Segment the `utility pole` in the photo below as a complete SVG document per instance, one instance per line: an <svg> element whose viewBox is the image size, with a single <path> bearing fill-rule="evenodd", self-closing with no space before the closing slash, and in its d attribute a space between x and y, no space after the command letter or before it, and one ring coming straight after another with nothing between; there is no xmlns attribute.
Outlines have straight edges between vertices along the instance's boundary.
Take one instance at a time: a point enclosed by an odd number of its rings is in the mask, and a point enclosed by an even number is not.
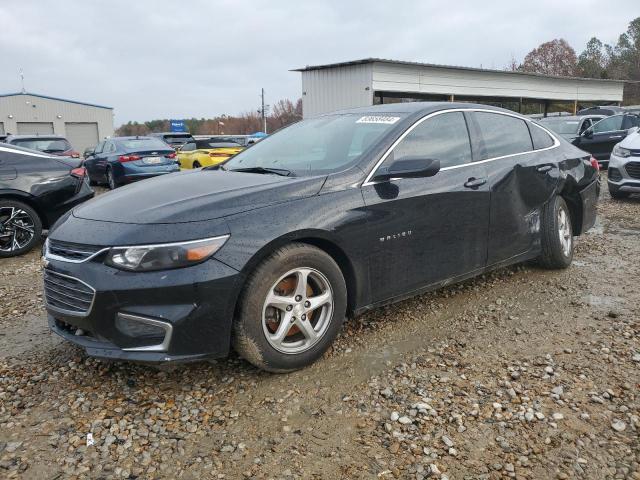
<svg viewBox="0 0 640 480"><path fill-rule="evenodd" d="M266 133L266 120L265 103L264 92L264 88L262 88L261 91L261 110L263 126L263 132Z"/></svg>

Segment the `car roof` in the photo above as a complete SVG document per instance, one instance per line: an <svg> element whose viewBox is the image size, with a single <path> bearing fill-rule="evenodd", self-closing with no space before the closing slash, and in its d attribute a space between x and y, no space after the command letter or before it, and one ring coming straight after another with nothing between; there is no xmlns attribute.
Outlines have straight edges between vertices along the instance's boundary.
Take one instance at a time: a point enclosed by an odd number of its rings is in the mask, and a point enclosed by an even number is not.
<svg viewBox="0 0 640 480"><path fill-rule="evenodd" d="M64 136L52 134L45 134L41 135L35 134L8 134L6 139L58 139L67 140Z"/></svg>
<svg viewBox="0 0 640 480"><path fill-rule="evenodd" d="M580 120L586 118L594 118L603 119L608 117L606 115L598 114L586 114L582 115L558 116L551 116L543 117L537 121L554 120L566 120L571 121Z"/></svg>
<svg viewBox="0 0 640 480"><path fill-rule="evenodd" d="M126 140L145 139L152 139L153 137L146 135L141 135L139 136L128 136L116 137L112 137L105 140Z"/></svg>
<svg viewBox="0 0 640 480"><path fill-rule="evenodd" d="M440 101L436 102L407 102L377 105L371 106L340 110L340 111L328 113L323 115L358 113L369 113L373 114L382 113L397 113L420 114L427 114L441 110L450 109L477 109L492 110L498 112L504 112L519 115L517 112L501 108L488 105L469 103Z"/></svg>

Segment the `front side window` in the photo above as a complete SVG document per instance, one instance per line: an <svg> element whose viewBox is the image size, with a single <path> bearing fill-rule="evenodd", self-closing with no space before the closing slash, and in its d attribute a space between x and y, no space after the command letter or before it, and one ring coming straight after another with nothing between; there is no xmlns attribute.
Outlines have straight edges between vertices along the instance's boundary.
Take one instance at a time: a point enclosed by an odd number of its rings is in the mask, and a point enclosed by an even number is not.
<svg viewBox="0 0 640 480"><path fill-rule="evenodd" d="M475 118L484 146L481 156L481 160L527 152L533 149L531 137L525 121L516 117L496 113L474 112Z"/></svg>
<svg viewBox="0 0 640 480"><path fill-rule="evenodd" d="M405 113L383 113L353 113L328 115L304 120L287 127L264 139L236 155L224 165L228 170L266 168L286 170L297 176L329 173L340 171L358 162L362 154L385 134L400 122Z"/></svg>
<svg viewBox="0 0 640 480"><path fill-rule="evenodd" d="M472 159L470 140L466 123L462 112L451 112L437 115L424 121L415 127L394 149L387 162L401 159L405 157L419 157L425 159L438 159L442 168L469 163Z"/></svg>
<svg viewBox="0 0 640 480"><path fill-rule="evenodd" d="M617 131L622 129L623 115L618 115L606 118L595 124L592 128L594 133L601 133L613 131Z"/></svg>

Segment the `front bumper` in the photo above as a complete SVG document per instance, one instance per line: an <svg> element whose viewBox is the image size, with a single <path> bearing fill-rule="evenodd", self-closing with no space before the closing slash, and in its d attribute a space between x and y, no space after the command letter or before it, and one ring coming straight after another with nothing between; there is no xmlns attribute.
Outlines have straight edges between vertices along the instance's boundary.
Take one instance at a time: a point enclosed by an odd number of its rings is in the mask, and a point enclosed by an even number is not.
<svg viewBox="0 0 640 480"><path fill-rule="evenodd" d="M612 154L610 158L608 179L607 180L609 189L616 192L640 193L640 157L636 156L632 156L624 158Z"/></svg>
<svg viewBox="0 0 640 480"><path fill-rule="evenodd" d="M156 272L126 272L106 266L102 261L103 253L88 261L79 263L49 259L44 275L55 282L45 281L45 296L50 328L64 339L84 348L89 355L102 358L148 362L181 362L224 357L229 353L232 321L240 278L237 271L214 259L190 267ZM86 310L81 311L54 299L77 303L68 296L85 298ZM85 286L84 292L74 293L72 289L76 280ZM94 290L93 298L86 297ZM151 326L151 334L144 328Z"/></svg>

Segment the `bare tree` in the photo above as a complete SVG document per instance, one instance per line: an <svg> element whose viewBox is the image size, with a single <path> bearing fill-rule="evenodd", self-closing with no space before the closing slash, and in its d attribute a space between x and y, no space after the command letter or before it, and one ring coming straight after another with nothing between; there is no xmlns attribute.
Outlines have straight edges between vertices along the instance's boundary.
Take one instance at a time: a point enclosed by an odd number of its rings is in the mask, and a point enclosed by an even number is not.
<svg viewBox="0 0 640 480"><path fill-rule="evenodd" d="M576 74L577 60L576 54L573 48L563 39L554 39L541 45L527 54L522 65L522 70L526 72L560 76L573 76Z"/></svg>

